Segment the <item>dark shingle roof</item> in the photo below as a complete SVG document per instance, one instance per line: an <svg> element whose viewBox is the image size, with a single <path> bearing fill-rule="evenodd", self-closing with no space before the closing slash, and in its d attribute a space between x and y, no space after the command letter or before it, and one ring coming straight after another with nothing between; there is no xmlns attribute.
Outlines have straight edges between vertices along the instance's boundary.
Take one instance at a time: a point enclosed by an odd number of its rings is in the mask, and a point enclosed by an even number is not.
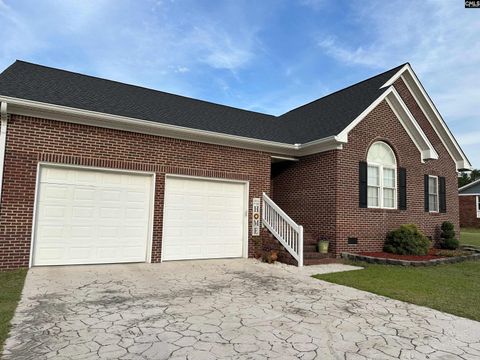
<svg viewBox="0 0 480 360"><path fill-rule="evenodd" d="M145 88L25 62L17 61L0 74L0 95L65 106L75 108L123 116L196 129L293 144L306 142L338 134L383 93L384 89L380 89L403 65L290 111L278 117L271 115L239 109Z"/></svg>

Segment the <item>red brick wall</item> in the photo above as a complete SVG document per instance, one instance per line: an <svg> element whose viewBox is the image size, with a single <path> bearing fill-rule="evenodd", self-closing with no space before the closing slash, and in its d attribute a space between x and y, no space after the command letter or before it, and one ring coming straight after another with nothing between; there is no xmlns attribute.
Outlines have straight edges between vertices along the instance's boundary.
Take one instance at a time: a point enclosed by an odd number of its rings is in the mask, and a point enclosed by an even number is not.
<svg viewBox="0 0 480 360"><path fill-rule="evenodd" d="M343 251L381 251L387 231L406 223L415 223L428 236L438 239L440 226L443 221L451 221L458 230L459 224L457 174L455 164L432 127L402 81L397 80L395 87L436 150L439 156L439 160L430 160L425 163L421 163L420 153L386 102L380 104L350 132L348 142L339 153L337 171L338 182L337 189L336 245L335 249L337 254ZM406 168L407 174L407 210L364 209L359 207L358 163L366 160L369 145L380 139L390 144L396 154L398 166ZM424 174L442 176L446 177L446 196L447 212L443 214L424 212ZM358 245L347 245L347 237L358 237Z"/></svg>
<svg viewBox="0 0 480 360"><path fill-rule="evenodd" d="M476 199L476 195L470 196L459 196L459 201L460 223L460 227L471 227L480 228L480 218L477 218Z"/></svg>
<svg viewBox="0 0 480 360"><path fill-rule="evenodd" d="M339 151L334 150L304 157L299 162L284 162L275 164L272 170L272 182L273 200L295 221L304 227L304 232L311 234L315 238L325 236L330 239L335 239L336 203L336 196L337 174L335 170Z"/></svg>
<svg viewBox="0 0 480 360"><path fill-rule="evenodd" d="M457 229L459 225L457 178L455 164L432 127L402 81L398 80L394 85L439 155L439 159L421 163L420 153L386 102L380 104L350 132L348 142L342 149L304 157L295 163L287 163L272 171L273 178L272 189L274 200L296 221L316 238L322 235L327 236L331 241L330 250L338 254L343 251L381 251L387 232L405 223L416 223L427 236L438 238L440 225L444 221L452 221ZM371 144L379 139L390 144L396 154L398 167L407 168L407 211L359 208L359 162L366 160L368 150ZM447 213L428 213L424 211L424 174L444 176L446 180L447 202ZM358 237L358 245L347 245L348 237Z"/></svg>
<svg viewBox="0 0 480 360"><path fill-rule="evenodd" d="M28 117L12 115L8 123L7 141L2 199L0 213L0 268L27 267L29 262L37 164L41 161L58 163L157 172L156 185L152 258L155 263L160 260L162 231L164 183L165 173L244 180L249 182L250 209L252 197L260 197L263 191L268 193L270 188L270 158L269 154L254 151L161 137ZM260 244L249 236L249 256L253 256ZM249 229L252 220L249 216Z"/></svg>

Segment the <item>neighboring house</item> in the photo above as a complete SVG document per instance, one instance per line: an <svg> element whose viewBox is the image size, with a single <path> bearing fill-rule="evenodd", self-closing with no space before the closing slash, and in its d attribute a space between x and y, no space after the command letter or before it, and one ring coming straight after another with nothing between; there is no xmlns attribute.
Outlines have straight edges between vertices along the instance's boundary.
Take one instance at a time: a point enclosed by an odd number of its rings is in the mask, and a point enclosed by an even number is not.
<svg viewBox="0 0 480 360"><path fill-rule="evenodd" d="M258 256L264 246L284 246L282 261L311 264L323 260L314 251L314 244L320 236L329 239L331 257L346 251L381 251L387 231L406 223L416 223L429 237L437 238L440 224L447 220L459 225L457 171L472 168L464 154L409 65L405 64L278 116L262 114L38 65L17 61L0 74L1 127L0 142L1 179L0 242L0 268L46 265L165 261L170 260Z"/></svg>
<svg viewBox="0 0 480 360"><path fill-rule="evenodd" d="M460 227L469 227L480 228L480 179L464 186L459 189Z"/></svg>

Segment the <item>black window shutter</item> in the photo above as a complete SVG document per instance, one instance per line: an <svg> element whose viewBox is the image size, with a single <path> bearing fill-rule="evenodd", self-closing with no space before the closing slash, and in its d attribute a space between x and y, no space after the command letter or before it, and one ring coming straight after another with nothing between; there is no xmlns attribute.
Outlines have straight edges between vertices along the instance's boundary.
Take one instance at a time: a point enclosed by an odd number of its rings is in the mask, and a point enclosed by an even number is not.
<svg viewBox="0 0 480 360"><path fill-rule="evenodd" d="M442 213L446 213L446 184L445 177L440 177L438 178L439 180L439 211Z"/></svg>
<svg viewBox="0 0 480 360"><path fill-rule="evenodd" d="M406 169L404 168L399 168L399 195L398 193L399 198L399 202L398 206L400 210L406 210L407 208L407 201L406 180Z"/></svg>
<svg viewBox="0 0 480 360"><path fill-rule="evenodd" d="M359 204L360 208L367 208L367 163L364 161L360 161L359 166Z"/></svg>
<svg viewBox="0 0 480 360"><path fill-rule="evenodd" d="M428 175L424 175L424 203L425 211L428 212L429 212L429 177Z"/></svg>

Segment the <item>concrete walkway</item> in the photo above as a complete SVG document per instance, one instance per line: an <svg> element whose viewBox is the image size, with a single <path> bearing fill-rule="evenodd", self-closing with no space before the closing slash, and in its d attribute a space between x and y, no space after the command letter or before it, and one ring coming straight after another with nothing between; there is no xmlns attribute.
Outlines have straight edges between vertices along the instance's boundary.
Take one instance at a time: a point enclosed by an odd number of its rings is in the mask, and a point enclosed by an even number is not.
<svg viewBox="0 0 480 360"><path fill-rule="evenodd" d="M314 359L480 359L480 323L349 288L320 281L309 277L312 273L350 269L341 265L325 265L300 269L283 265L266 265L253 260L231 260L96 266L33 268L28 274L22 299L15 316L11 336L5 347L4 359L166 359L206 359L223 358L246 359Z"/></svg>

